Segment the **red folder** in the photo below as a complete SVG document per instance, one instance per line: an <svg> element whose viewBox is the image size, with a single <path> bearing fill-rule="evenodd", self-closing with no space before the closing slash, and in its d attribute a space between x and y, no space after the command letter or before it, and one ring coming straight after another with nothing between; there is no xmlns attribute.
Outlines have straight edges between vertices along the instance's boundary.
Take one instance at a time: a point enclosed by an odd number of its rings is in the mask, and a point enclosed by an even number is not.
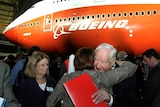
<svg viewBox="0 0 160 107"><path fill-rule="evenodd" d="M83 74L77 77L73 78L73 79L68 81L64 83L63 84L72 101L75 106L76 107L109 107L107 103L105 102L104 102L97 104L94 103L92 97L91 99L92 94L96 92L98 90L96 86L92 80L92 78L88 75L90 74L86 73L84 74Z"/></svg>

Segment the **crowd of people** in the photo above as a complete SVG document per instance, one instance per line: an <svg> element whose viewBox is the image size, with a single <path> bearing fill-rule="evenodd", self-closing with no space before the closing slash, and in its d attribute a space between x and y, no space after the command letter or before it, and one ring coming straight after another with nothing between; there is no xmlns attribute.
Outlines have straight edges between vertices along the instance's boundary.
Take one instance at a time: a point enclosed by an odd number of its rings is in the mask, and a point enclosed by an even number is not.
<svg viewBox="0 0 160 107"><path fill-rule="evenodd" d="M95 104L98 104L102 102L106 102L110 107L160 107L160 77L159 79L160 71L160 66L159 53L154 49L149 49L142 53L141 57L137 57L131 56L126 52L122 50L118 51L113 45L106 43L101 43L94 49L91 47L83 47L77 50L74 54L73 64L72 67L75 68L70 70L74 72L69 73L69 56L66 60L62 55L56 53L53 57L46 53L41 51L41 50L38 46L34 46L29 49L26 56L15 59L10 55L2 60L0 62L0 80L1 84L0 89L0 99L4 101L4 107L61 107L74 107L72 100L69 96L63 85L67 81L72 79L85 73L89 74L96 85L98 90L90 96Z"/></svg>

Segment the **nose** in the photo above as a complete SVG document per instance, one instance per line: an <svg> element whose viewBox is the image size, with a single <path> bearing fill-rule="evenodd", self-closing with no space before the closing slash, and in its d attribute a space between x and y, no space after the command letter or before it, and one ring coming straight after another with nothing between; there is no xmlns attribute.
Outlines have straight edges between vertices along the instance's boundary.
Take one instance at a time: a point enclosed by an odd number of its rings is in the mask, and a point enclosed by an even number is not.
<svg viewBox="0 0 160 107"><path fill-rule="evenodd" d="M95 64L95 65L98 70L101 66L101 62L100 61L96 61Z"/></svg>
<svg viewBox="0 0 160 107"><path fill-rule="evenodd" d="M13 43L17 43L17 30L16 32L15 28L11 29L5 29L5 31L3 33L4 38L5 38L11 42Z"/></svg>

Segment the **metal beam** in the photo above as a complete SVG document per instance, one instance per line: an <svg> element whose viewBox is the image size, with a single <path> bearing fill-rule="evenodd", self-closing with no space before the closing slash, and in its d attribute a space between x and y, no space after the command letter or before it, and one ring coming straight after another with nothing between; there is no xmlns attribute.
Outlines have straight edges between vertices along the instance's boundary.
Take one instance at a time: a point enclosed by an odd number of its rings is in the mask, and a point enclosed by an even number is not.
<svg viewBox="0 0 160 107"><path fill-rule="evenodd" d="M7 2L7 0L3 1L1 0L0 3L1 4L7 6L15 7L15 3L14 5L13 2Z"/></svg>

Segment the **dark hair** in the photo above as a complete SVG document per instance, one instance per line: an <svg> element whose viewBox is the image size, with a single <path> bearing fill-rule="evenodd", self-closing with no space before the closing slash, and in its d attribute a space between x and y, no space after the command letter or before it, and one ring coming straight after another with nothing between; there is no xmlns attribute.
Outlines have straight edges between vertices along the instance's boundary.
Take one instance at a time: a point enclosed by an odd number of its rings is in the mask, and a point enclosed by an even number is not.
<svg viewBox="0 0 160 107"><path fill-rule="evenodd" d="M27 56L23 66L23 70L24 70L29 59L27 58L32 56L31 55L35 52L41 52L41 51L40 47L36 46L32 46L29 50L28 48Z"/></svg>
<svg viewBox="0 0 160 107"><path fill-rule="evenodd" d="M160 59L159 58L158 52L154 49L153 48L146 50L142 55L143 58L144 54L147 58L151 58L152 56L156 58L156 59Z"/></svg>
<svg viewBox="0 0 160 107"><path fill-rule="evenodd" d="M28 48L28 52L27 56L31 56L33 53L34 52L36 51L39 52L41 51L40 47L36 46L32 46L29 50Z"/></svg>
<svg viewBox="0 0 160 107"><path fill-rule="evenodd" d="M78 49L75 54L74 64L75 68L75 70L91 69L95 68L94 67L93 63L94 61L93 57L94 53L94 50L90 47L83 47L79 49Z"/></svg>

